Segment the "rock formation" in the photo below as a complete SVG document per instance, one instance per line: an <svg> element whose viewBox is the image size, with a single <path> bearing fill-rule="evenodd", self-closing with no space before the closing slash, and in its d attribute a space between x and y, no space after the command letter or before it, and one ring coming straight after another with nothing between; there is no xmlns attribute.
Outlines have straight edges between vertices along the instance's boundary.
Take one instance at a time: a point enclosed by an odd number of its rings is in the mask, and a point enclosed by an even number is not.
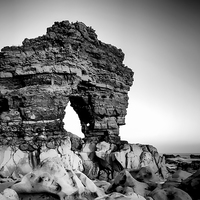
<svg viewBox="0 0 200 200"><path fill-rule="evenodd" d="M13 197L18 198L14 191L19 192L19 198L26 199L59 199L86 199L125 199L129 200L149 198L160 195L160 191L152 191L158 189L162 189L162 185L169 175L165 163L165 158L159 155L156 148L150 145L132 144L120 140L119 127L125 124L126 110L128 106L128 93L133 81L133 71L123 64L124 55L122 51L113 46L99 41L94 30L81 22L71 23L64 21L55 23L52 27L48 28L46 35L33 39L25 39L22 46L4 47L0 53L0 195L6 198L7 191L12 191ZM65 109L69 102L79 117L85 138L83 140L75 135L64 130L63 121L65 114ZM59 196L52 196L37 194L25 195L20 192L50 192ZM12 187L15 191L6 188L6 184ZM163 188L162 192L169 192ZM111 183L105 182L112 179ZM9 177L10 183L6 182Z"/></svg>
<svg viewBox="0 0 200 200"><path fill-rule="evenodd" d="M119 131L119 126L124 125L125 121L126 109L128 105L128 92L133 81L133 72L123 64L124 54L121 50L111 45L102 42L98 40L95 31L91 28L80 22L70 23L66 21L59 22L55 22L53 26L47 29L46 35L32 39L25 39L22 46L5 47L1 50L0 59L0 145L19 145L21 150L33 151L45 141L51 146L55 145L55 140L66 135L63 126L64 110L69 102L78 115L82 126L82 131L87 139L103 140L115 143L120 142Z"/></svg>

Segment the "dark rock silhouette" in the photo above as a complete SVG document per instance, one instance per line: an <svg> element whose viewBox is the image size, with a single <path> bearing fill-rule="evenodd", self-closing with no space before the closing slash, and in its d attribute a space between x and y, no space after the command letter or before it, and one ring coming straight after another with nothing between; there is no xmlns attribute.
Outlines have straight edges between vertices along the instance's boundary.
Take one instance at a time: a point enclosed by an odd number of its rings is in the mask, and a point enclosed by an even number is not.
<svg viewBox="0 0 200 200"><path fill-rule="evenodd" d="M200 169L198 170L193 174L186 179L182 181L181 185L179 187L183 190L187 192L192 198L194 200L200 199L200 188L199 190L200 186Z"/></svg>

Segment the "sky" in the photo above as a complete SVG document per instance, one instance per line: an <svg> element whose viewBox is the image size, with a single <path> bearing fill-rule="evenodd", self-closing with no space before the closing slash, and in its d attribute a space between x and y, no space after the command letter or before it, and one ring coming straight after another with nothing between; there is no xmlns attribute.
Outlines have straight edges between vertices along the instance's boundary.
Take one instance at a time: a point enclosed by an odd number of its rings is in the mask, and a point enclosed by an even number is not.
<svg viewBox="0 0 200 200"><path fill-rule="evenodd" d="M117 0L18 0L0 0L0 49L5 46L20 45L25 38L34 38L42 35L46 33L46 28L52 26L55 21L69 20L71 22L81 21L95 29L99 40L122 49L125 54L124 64L134 71L134 82L129 93L129 105L127 110L126 125L120 127L120 137L130 143L150 144L156 147L159 153L200 153L200 59L200 3L195 0L191 1L187 0ZM70 106L67 106L67 117L65 120L65 126L67 130L81 136L80 122L77 115Z"/></svg>

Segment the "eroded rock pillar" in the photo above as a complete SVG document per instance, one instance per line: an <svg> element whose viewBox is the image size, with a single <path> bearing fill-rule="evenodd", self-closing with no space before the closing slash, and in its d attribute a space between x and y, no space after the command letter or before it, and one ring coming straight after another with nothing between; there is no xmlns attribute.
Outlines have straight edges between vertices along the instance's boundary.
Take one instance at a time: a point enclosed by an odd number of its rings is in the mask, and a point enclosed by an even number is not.
<svg viewBox="0 0 200 200"><path fill-rule="evenodd" d="M81 22L71 23L67 21L55 22L53 26L47 29L46 35L33 39L25 39L22 46L3 47L0 54L0 145L13 145L18 146L25 151L32 151L38 147L41 143L46 143L48 146L53 148L60 139L66 133L63 127L64 110L69 101L79 117L82 125L82 130L85 135L86 139L106 140L112 143L116 143L120 140L119 135L119 126L124 125L125 121L126 110L128 106L128 93L133 81L133 71L123 64L124 55L122 51L111 45L102 42L98 40L95 31Z"/></svg>

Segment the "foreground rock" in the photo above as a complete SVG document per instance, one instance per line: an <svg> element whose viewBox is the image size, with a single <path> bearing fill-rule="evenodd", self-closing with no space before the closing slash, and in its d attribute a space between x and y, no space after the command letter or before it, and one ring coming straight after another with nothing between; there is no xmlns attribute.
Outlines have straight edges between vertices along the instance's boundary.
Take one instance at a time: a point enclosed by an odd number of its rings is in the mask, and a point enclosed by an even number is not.
<svg viewBox="0 0 200 200"><path fill-rule="evenodd" d="M200 186L200 169L198 170L193 174L186 179L181 183L180 188L187 192L192 198L192 199L197 200L195 199L200 199L200 188L199 190Z"/></svg>
<svg viewBox="0 0 200 200"><path fill-rule="evenodd" d="M114 144L103 141L96 144L93 142L87 142L83 144L83 148L79 153L81 156L83 161L84 171L83 171L90 179L109 180L113 179L118 173L124 169L128 169L132 173L133 171L137 173L142 167L148 167L155 175L159 181L165 180L169 175L168 171L165 165L165 159L157 153L157 149L150 145L132 144L125 143L122 141L118 146Z"/></svg>
<svg viewBox="0 0 200 200"><path fill-rule="evenodd" d="M172 193L174 198L185 199L191 199L187 196L191 195L194 200L198 199L198 189L196 190L199 186L198 177L199 173L191 175L190 173L180 170L177 171L169 177L166 181L154 173L151 165L144 167L142 167L138 170L130 170L125 169L117 173L114 179L109 182L102 180L91 180L84 174L76 169L72 169L71 165L66 164L66 160L61 157L55 156L49 154L49 158L45 158L36 168L22 178L20 182L14 184L10 184L11 187L17 191L20 198L24 200L47 199L55 200L59 198L82 199L86 199L91 200L96 198L96 200L101 199L109 200L114 199L143 199L145 198L149 200L152 198L155 199L169 199ZM83 145L82 151L96 150L92 144ZM61 149L66 149L65 153L69 151L69 140L67 140L62 143L65 144L65 148L59 148L61 153ZM103 141L103 144L99 143L97 146L99 151L103 151L100 146L110 146ZM103 157L103 152L97 152L96 154ZM109 148L103 148L112 155ZM116 148L111 148L112 152ZM85 165L83 161L83 169Z"/></svg>
<svg viewBox="0 0 200 200"><path fill-rule="evenodd" d="M170 200L174 199L181 200L192 200L192 199L187 193L180 189L173 187L168 187L170 188L166 188L160 189L158 188L154 190L154 191L149 194L153 199L154 200Z"/></svg>
<svg viewBox="0 0 200 200"><path fill-rule="evenodd" d="M0 194L0 200L19 200L19 197L15 190L8 188L7 188L1 193Z"/></svg>
<svg viewBox="0 0 200 200"><path fill-rule="evenodd" d="M112 193L99 198L94 199L97 200L114 200L112 199L121 200L145 200L145 198L140 195L139 195L135 193L131 193L127 195L122 194L120 193L114 192Z"/></svg>
<svg viewBox="0 0 200 200"><path fill-rule="evenodd" d="M1 164L3 170L1 174L4 178L0 179L3 187L7 180L6 175L12 179L8 186L12 186L15 180L21 182L16 184L12 187L19 193L21 199L22 198L25 200L29 198L36 199L48 198L49 195L41 194L47 192L59 195L59 194L71 196L71 198L79 198L77 194L82 194L80 198L93 199L102 193L103 194L108 191L112 192L101 198L113 198L114 194L110 194L114 192L120 193L116 198L135 199L134 193L141 196L146 196L148 192L152 191L159 183L163 181L163 174L158 172L165 171L164 165L162 165L155 161L161 159L155 148L151 147L154 151L149 151L146 145L133 145L123 142L118 146L108 143L104 141L96 144L95 142L81 142L82 146L80 150L75 148L73 141L72 137L67 136L55 149L50 149L45 146L42 147L39 155L40 161L38 165L34 165L36 158L36 152L28 154L18 149L13 151L9 148L2 154L4 158ZM124 170L123 161L126 163L132 162L129 159L132 159L135 158L135 165L132 163L131 168ZM86 185L91 185L90 183L100 189L95 193L93 189L89 187L90 192L86 194ZM71 177L75 176L80 185L76 187L72 186ZM65 184L65 179L60 179L65 172L68 181ZM114 185L105 181L111 181L114 177ZM133 157L127 156L130 152ZM52 200L58 197L51 196ZM120 159L116 156L120 154L121 155ZM60 189L64 187L67 191ZM24 171L24 166L28 165ZM26 192L28 194L22 194L22 192ZM29 194L30 192L39 194ZM121 183L124 187L120 187ZM79 190L84 191L83 194ZM130 175L135 173L135 176ZM58 174L56 170L60 171ZM94 180L92 183L90 179ZM118 167L115 166L116 162ZM125 154L125 148L127 151ZM144 155L147 155L146 159ZM138 153L140 149L140 154ZM61 171L62 173L58 175Z"/></svg>
<svg viewBox="0 0 200 200"><path fill-rule="evenodd" d="M186 171L181 170L177 170L177 171L167 178L167 179L163 185L163 187L166 187L164 188L173 186L175 187L179 187L182 182L182 181L186 179L192 175L193 174Z"/></svg>
<svg viewBox="0 0 200 200"><path fill-rule="evenodd" d="M82 171L83 167L82 160L78 154L73 151L72 150L72 143L73 139L68 136L66 136L60 143L59 145L54 147L55 148L49 148L45 145L44 144L40 150L39 148L39 152L37 151L31 152L22 151L16 147L6 147L5 145L2 151L0 151L2 158L0 165L0 176L6 178L11 178L14 180L16 180L20 178L33 170L39 163L47 158L50 158L57 157L61 159L65 166L65 168L69 169Z"/></svg>
<svg viewBox="0 0 200 200"><path fill-rule="evenodd" d="M154 173L150 166L148 166L144 167L140 168L140 169L136 175L135 177L136 179L146 183L159 183L163 181L163 179L160 179L159 176Z"/></svg>
<svg viewBox="0 0 200 200"><path fill-rule="evenodd" d="M76 196L80 197L84 193L92 193L90 194L96 193L97 197L103 194L91 180L87 178L84 174L78 171L75 171L65 168L61 160L57 158L50 158L52 159L47 159L42 162L36 169L24 176L20 182L13 185L12 188L18 193L40 193L47 192L58 195L61 199L65 199L68 197L72 197L76 198Z"/></svg>
<svg viewBox="0 0 200 200"><path fill-rule="evenodd" d="M108 193L114 192L114 191L126 194L128 192L133 192L137 194L142 196L146 196L148 193L148 185L145 183L140 182L133 178L130 173L126 170L122 170L124 171L120 172L114 180L112 184L108 187L107 192Z"/></svg>

